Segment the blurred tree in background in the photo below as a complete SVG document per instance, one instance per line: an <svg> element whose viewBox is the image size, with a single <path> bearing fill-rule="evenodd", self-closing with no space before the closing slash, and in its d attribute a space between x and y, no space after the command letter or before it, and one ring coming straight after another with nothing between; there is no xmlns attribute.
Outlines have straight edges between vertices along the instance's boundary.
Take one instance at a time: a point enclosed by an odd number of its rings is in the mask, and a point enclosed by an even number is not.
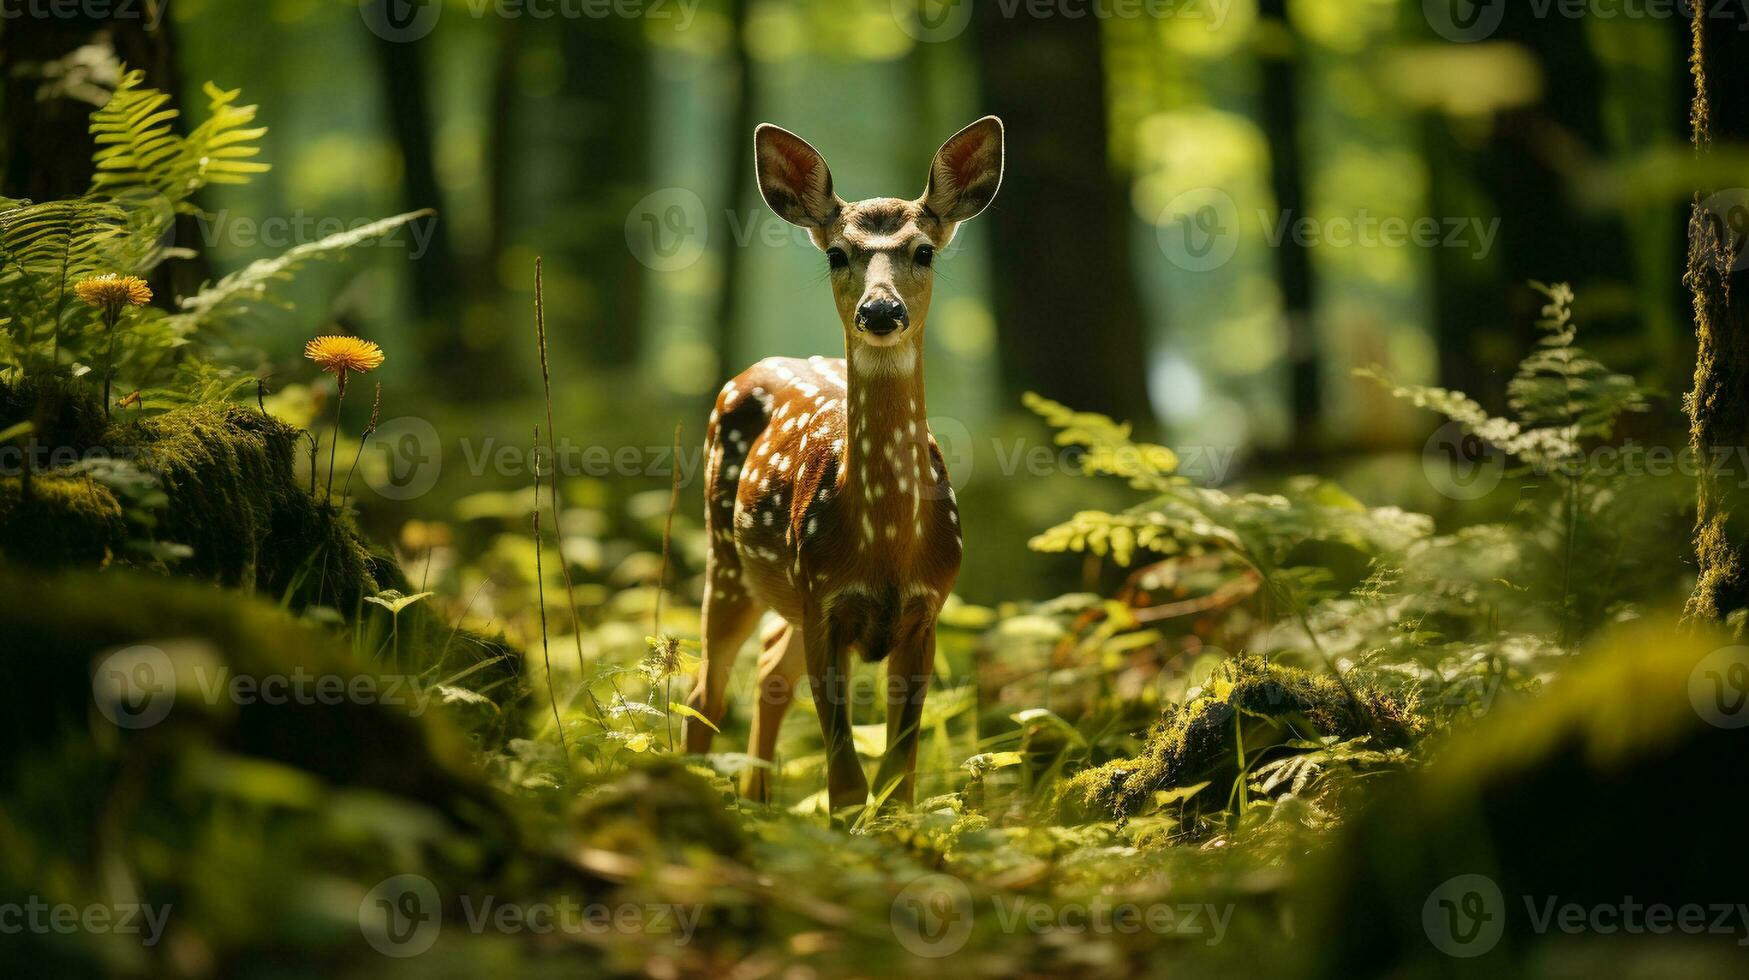
<svg viewBox="0 0 1749 980"><path fill-rule="evenodd" d="M984 112L1003 116L1010 141L1005 191L940 264L930 342L931 407L969 436L967 495L1004 528L1036 504L1005 499L1016 464L995 450L1025 390L1136 421L1170 444L1209 450L1184 472L1205 483L1331 462L1401 490L1430 426L1351 373L1376 363L1404 381L1440 382L1497 405L1538 313L1530 279L1572 281L1591 342L1611 367L1652 379L1667 394L1687 387L1695 343L1679 259L1692 187L1744 158L1740 145L1721 142L1706 163L1687 153L1682 18L1546 16L1509 4L1465 32L1420 0L1237 0L1066 16L1071 5L868 0L705 0L602 11L445 2L416 5L406 28L385 29L368 2L144 4L150 15L12 19L0 25L6 196L51 199L85 187L92 147L82 121L125 62L190 103L208 78L260 105L271 172L249 187L204 189L173 243L193 255L166 265L165 297L316 236L305 229L423 207L439 211L419 232L286 285L295 303L233 340L237 362L268 375L287 366L312 328L357 331L394 351L382 375L398 412L466 424L478 440L520 441L537 390L529 311L533 258L544 255L557 414L585 445L665 444L676 420L697 441L707 400L725 378L762 355L835 353L841 341L818 252L752 193L750 128L763 119L786 125L824 150L845 197L917 194L929 154L947 135ZM1679 431L1678 402L1666 396L1641 430ZM283 217L290 232L239 225L232 213ZM1183 235L1206 237L1213 259L1187 258ZM1431 238L1385 235L1392 227L1432 229ZM1422 487L1423 509L1455 506Z"/></svg>

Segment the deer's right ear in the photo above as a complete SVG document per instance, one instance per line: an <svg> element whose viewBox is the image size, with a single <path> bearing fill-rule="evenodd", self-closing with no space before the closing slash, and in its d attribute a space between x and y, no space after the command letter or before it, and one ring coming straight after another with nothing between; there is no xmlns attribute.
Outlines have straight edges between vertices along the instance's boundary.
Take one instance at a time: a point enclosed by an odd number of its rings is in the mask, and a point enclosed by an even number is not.
<svg viewBox="0 0 1749 980"><path fill-rule="evenodd" d="M810 229L825 229L835 220L842 202L835 196L831 174L822 156L803 139L775 125L761 124L755 131L756 174L761 194L768 205L778 216L793 224Z"/></svg>

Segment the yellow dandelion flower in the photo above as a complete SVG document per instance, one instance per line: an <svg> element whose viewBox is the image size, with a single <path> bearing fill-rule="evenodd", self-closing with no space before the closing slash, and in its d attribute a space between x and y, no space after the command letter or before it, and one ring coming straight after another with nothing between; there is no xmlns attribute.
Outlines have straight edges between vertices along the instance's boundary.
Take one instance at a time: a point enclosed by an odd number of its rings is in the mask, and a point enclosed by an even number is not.
<svg viewBox="0 0 1749 980"><path fill-rule="evenodd" d="M374 369L383 363L385 356L377 344L351 336L324 336L313 339L306 344L304 351L305 356L319 365L325 371L334 373L342 378L348 373L363 373Z"/></svg>
<svg viewBox="0 0 1749 980"><path fill-rule="evenodd" d="M76 295L88 305L102 309L112 318L119 314L124 308L141 306L149 302L153 294L145 281L139 277L106 274L83 278L74 285Z"/></svg>

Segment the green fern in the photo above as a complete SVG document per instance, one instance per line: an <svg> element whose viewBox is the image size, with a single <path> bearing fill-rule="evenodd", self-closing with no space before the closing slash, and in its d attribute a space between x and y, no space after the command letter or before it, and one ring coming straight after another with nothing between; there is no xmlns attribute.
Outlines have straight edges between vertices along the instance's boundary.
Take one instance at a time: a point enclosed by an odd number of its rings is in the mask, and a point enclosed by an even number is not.
<svg viewBox="0 0 1749 980"><path fill-rule="evenodd" d="M1395 398L1446 416L1471 434L1542 472L1563 468L1582 453L1582 440L1609 438L1620 415L1647 409L1644 392L1630 377L1611 373L1575 343L1576 329L1572 321L1573 292L1568 284L1531 284L1547 298L1538 326L1544 333L1537 351L1522 361L1508 387L1509 405L1517 416L1516 420L1493 416L1465 394L1438 387L1398 385L1377 368L1358 370L1357 375L1379 381Z"/></svg>
<svg viewBox="0 0 1749 980"><path fill-rule="evenodd" d="M92 115L90 129L97 145L92 191L113 196L142 192L158 194L184 210L194 210L186 201L194 192L209 184L241 184L270 166L254 159L261 151L255 142L268 131L263 127L251 127L258 107L234 105L241 90L224 90L207 81L203 89L209 100L209 117L185 137L175 135L173 124L180 114L166 93L143 86L144 71L125 71L109 101Z"/></svg>
<svg viewBox="0 0 1749 980"><path fill-rule="evenodd" d="M430 208L398 215L296 246L273 258L259 260L182 300L179 311L168 318L170 327L184 336L229 325L263 305L278 305L270 289L276 283L290 279L297 270L308 262L337 255L361 243L382 237L411 222L435 214Z"/></svg>

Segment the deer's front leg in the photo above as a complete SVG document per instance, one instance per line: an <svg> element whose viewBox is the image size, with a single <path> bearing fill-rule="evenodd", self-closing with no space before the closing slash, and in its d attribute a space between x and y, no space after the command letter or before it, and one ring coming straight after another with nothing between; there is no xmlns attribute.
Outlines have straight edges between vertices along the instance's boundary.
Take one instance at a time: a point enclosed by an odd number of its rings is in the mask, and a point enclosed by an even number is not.
<svg viewBox="0 0 1749 980"><path fill-rule="evenodd" d="M887 691L887 746L876 775L873 790L876 799L884 804L896 803L913 804L915 792L915 767L923 707L932 675L935 652L935 621L932 615L908 631L889 657Z"/></svg>
<svg viewBox="0 0 1749 980"><path fill-rule="evenodd" d="M849 649L841 634L818 609L807 610L804 623L804 653L814 705L821 724L827 757L829 807L834 812L847 807L860 807L867 803L868 786L854 747L850 701Z"/></svg>

